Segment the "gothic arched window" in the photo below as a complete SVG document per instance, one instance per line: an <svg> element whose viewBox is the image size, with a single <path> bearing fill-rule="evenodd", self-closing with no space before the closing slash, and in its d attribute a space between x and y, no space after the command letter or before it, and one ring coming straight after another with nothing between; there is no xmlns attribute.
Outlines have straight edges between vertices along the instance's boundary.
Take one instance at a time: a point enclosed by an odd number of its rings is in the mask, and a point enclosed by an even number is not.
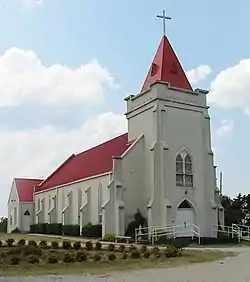
<svg viewBox="0 0 250 282"><path fill-rule="evenodd" d="M193 187L193 167L192 160L189 154L185 153L181 153L183 154L178 154L176 158L176 186L181 187Z"/></svg>
<svg viewBox="0 0 250 282"><path fill-rule="evenodd" d="M184 173L183 168L183 159L181 155L179 154L176 158L176 186L184 186L183 179L184 181L183 176Z"/></svg>

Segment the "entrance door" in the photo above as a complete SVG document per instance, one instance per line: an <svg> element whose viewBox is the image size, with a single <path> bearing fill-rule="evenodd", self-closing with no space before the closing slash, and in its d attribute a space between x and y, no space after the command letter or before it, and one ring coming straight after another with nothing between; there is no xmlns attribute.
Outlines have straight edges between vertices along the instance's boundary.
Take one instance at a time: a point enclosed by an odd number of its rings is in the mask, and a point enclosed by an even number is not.
<svg viewBox="0 0 250 282"><path fill-rule="evenodd" d="M23 226L22 231L27 232L31 231L30 230L30 226L32 223L32 219L29 211L27 210L26 210L23 217Z"/></svg>
<svg viewBox="0 0 250 282"><path fill-rule="evenodd" d="M175 223L176 229L176 237L191 237L193 233L193 228L192 224L195 224L195 213L193 208L191 204L186 200L184 200L179 206L177 210Z"/></svg>

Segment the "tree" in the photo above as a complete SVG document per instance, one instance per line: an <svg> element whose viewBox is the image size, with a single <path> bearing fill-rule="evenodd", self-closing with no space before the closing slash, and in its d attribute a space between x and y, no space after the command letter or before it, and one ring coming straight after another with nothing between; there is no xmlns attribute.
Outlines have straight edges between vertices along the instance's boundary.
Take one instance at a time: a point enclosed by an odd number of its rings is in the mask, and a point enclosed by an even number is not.
<svg viewBox="0 0 250 282"><path fill-rule="evenodd" d="M7 233L7 227L8 219L3 217L0 219L0 233Z"/></svg>

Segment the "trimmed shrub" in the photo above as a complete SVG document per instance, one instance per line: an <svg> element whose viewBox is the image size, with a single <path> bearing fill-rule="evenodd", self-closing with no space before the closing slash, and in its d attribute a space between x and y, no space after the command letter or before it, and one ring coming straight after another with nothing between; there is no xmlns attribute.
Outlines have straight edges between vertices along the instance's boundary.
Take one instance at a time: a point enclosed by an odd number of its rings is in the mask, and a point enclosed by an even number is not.
<svg viewBox="0 0 250 282"><path fill-rule="evenodd" d="M95 255L94 253L93 260L96 261L100 261L101 259L101 255L97 253Z"/></svg>
<svg viewBox="0 0 250 282"><path fill-rule="evenodd" d="M155 252L153 255L155 259L162 257L161 256L161 252L159 251L160 252Z"/></svg>
<svg viewBox="0 0 250 282"><path fill-rule="evenodd" d="M16 241L12 238L10 238L5 241L8 247L12 247L14 242Z"/></svg>
<svg viewBox="0 0 250 282"><path fill-rule="evenodd" d="M17 246L25 246L26 242L25 239L20 239L17 244L19 245Z"/></svg>
<svg viewBox="0 0 250 282"><path fill-rule="evenodd" d="M143 254L143 257L147 259L150 257L150 253L147 249Z"/></svg>
<svg viewBox="0 0 250 282"><path fill-rule="evenodd" d="M120 252L124 252L125 248L125 245L119 245L119 250Z"/></svg>
<svg viewBox="0 0 250 282"><path fill-rule="evenodd" d="M137 250L133 250L132 252L131 250L130 258L135 259L139 259L140 257L140 252Z"/></svg>
<svg viewBox="0 0 250 282"><path fill-rule="evenodd" d="M47 241L43 240L39 243L39 247L43 249L47 249L48 247Z"/></svg>
<svg viewBox="0 0 250 282"><path fill-rule="evenodd" d="M101 239L104 241L111 242L115 242L115 235L113 234L107 234Z"/></svg>
<svg viewBox="0 0 250 282"><path fill-rule="evenodd" d="M137 250L136 246L132 245L131 246L130 244L129 249L130 252L134 250Z"/></svg>
<svg viewBox="0 0 250 282"><path fill-rule="evenodd" d="M30 255L28 258L28 262L32 264L36 264L39 263L39 258L35 255Z"/></svg>
<svg viewBox="0 0 250 282"><path fill-rule="evenodd" d="M100 224L93 225L90 223L88 224L82 228L81 233L82 236L88 238L102 238L102 225Z"/></svg>
<svg viewBox="0 0 250 282"><path fill-rule="evenodd" d="M30 233L37 234L47 234L48 229L47 225L48 227L48 223L38 223L40 224L36 224L30 225Z"/></svg>
<svg viewBox="0 0 250 282"><path fill-rule="evenodd" d="M9 255L21 255L23 252L23 247L18 247L20 246L16 247L13 247L7 250L6 254Z"/></svg>
<svg viewBox="0 0 250 282"><path fill-rule="evenodd" d="M76 252L76 261L81 262L86 261L87 260L87 256L86 256L85 252L81 251L77 251L79 252Z"/></svg>
<svg viewBox="0 0 250 282"><path fill-rule="evenodd" d="M96 250L101 250L102 248L102 244L100 242L96 242L95 247Z"/></svg>
<svg viewBox="0 0 250 282"><path fill-rule="evenodd" d="M115 245L113 244L109 244L108 247L108 251L113 252L115 249Z"/></svg>
<svg viewBox="0 0 250 282"><path fill-rule="evenodd" d="M73 247L76 251L77 250L81 249L81 242L79 241L73 243Z"/></svg>
<svg viewBox="0 0 250 282"><path fill-rule="evenodd" d="M50 223L52 224L47 224L45 228L46 228L46 234L57 235L62 235L62 224L60 223Z"/></svg>
<svg viewBox="0 0 250 282"><path fill-rule="evenodd" d="M151 253L153 254L161 252L159 251L161 250L157 247L155 247L151 249Z"/></svg>
<svg viewBox="0 0 250 282"><path fill-rule="evenodd" d="M65 236L79 237L80 235L80 225L63 225L62 228L62 234Z"/></svg>
<svg viewBox="0 0 250 282"><path fill-rule="evenodd" d="M113 252L108 254L108 258L110 261L114 261L116 258L115 252L114 254Z"/></svg>
<svg viewBox="0 0 250 282"><path fill-rule="evenodd" d="M57 241L53 241L52 243L51 241L51 248L54 249L58 249L59 247L59 243Z"/></svg>
<svg viewBox="0 0 250 282"><path fill-rule="evenodd" d="M20 258L18 256L14 255L11 257L10 258L10 264L14 265L18 265L20 261Z"/></svg>
<svg viewBox="0 0 250 282"><path fill-rule="evenodd" d="M52 264L58 263L58 256L55 254L52 253L48 255L50 256L47 257L47 263Z"/></svg>
<svg viewBox="0 0 250 282"><path fill-rule="evenodd" d="M142 245L140 249L140 250L142 254L146 252L147 250L147 246L143 245Z"/></svg>
<svg viewBox="0 0 250 282"><path fill-rule="evenodd" d="M41 249L36 247L32 245L27 245L23 247L22 248L22 252L24 256L34 255L39 256L41 256L42 252Z"/></svg>
<svg viewBox="0 0 250 282"><path fill-rule="evenodd" d="M37 242L33 240L29 240L28 243L29 246L38 247L38 246Z"/></svg>
<svg viewBox="0 0 250 282"><path fill-rule="evenodd" d="M63 262L68 263L75 261L74 260L71 254L69 253L65 253L63 258Z"/></svg>
<svg viewBox="0 0 250 282"><path fill-rule="evenodd" d="M174 246L167 246L164 252L166 257L174 257L178 256L181 252L179 251L182 249L179 249Z"/></svg>
<svg viewBox="0 0 250 282"><path fill-rule="evenodd" d="M126 260L128 256L126 252L125 251L122 255L122 259L125 260Z"/></svg>
<svg viewBox="0 0 250 282"><path fill-rule="evenodd" d="M67 240L64 240L62 244L63 249L69 249L73 246L71 246L71 242Z"/></svg>
<svg viewBox="0 0 250 282"><path fill-rule="evenodd" d="M87 241L85 244L85 245L86 250L90 250L89 251L93 249L93 245L91 241Z"/></svg>

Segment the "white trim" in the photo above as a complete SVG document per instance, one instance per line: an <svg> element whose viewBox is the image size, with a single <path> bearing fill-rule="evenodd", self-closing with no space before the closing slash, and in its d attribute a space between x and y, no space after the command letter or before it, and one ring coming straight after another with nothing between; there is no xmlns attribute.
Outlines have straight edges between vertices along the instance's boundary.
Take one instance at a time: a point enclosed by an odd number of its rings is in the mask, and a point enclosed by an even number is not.
<svg viewBox="0 0 250 282"><path fill-rule="evenodd" d="M133 148L144 136L144 134L142 134L136 139L135 140L130 146L121 156L121 158L123 158L127 155L129 151L133 149Z"/></svg>
<svg viewBox="0 0 250 282"><path fill-rule="evenodd" d="M54 189L62 188L62 187L70 185L77 184L77 183L89 180L100 177L108 175L113 172L111 171L110 171L100 174L85 178L81 179L71 182L70 182L56 186L55 186L51 188L40 191L34 192L34 196L35 195L46 192L51 191Z"/></svg>

